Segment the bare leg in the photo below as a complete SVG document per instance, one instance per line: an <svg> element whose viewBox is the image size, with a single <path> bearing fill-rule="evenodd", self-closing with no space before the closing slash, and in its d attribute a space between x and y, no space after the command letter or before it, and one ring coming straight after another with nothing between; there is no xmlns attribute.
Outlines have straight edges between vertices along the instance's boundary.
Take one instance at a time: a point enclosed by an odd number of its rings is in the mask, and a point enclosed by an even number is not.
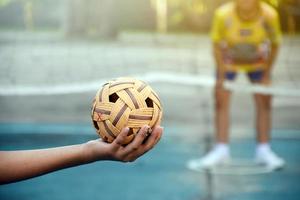
<svg viewBox="0 0 300 200"><path fill-rule="evenodd" d="M271 106L272 96L269 95L255 94L254 97L256 105L256 120L257 138L256 157L256 161L260 164L266 165L266 167L272 170L274 170L282 168L285 164L284 160L278 156L272 151L270 146L269 143L270 138L271 118Z"/></svg>
<svg viewBox="0 0 300 200"><path fill-rule="evenodd" d="M271 112L272 108L271 107L272 96L268 95L256 94L254 96L256 108L256 120L257 138L257 142L260 143L268 143L270 137L271 119Z"/></svg>
<svg viewBox="0 0 300 200"><path fill-rule="evenodd" d="M216 135L216 139L218 143L228 143L229 129L229 107L231 93L227 90L221 87L216 86L215 91L215 119Z"/></svg>
<svg viewBox="0 0 300 200"><path fill-rule="evenodd" d="M216 140L217 144L215 145L213 149L200 159L196 159L189 161L187 165L189 169L209 168L218 165L227 163L230 159L230 154L228 142L229 116L229 102L231 93L222 87L222 82L220 81L216 83L215 92L215 118L216 136Z"/></svg>

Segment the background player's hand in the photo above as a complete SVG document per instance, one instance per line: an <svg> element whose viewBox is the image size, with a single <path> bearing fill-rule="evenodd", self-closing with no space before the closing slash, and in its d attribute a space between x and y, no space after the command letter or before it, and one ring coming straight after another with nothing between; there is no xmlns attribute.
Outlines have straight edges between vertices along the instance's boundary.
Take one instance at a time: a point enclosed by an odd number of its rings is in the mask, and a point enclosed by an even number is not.
<svg viewBox="0 0 300 200"><path fill-rule="evenodd" d="M260 84L267 86L271 85L271 77L269 73L264 73L264 74L260 82Z"/></svg>
<svg viewBox="0 0 300 200"><path fill-rule="evenodd" d="M224 88L225 77L225 73L224 70L220 70L224 68L224 66L220 65L222 66L218 66L216 81L215 88L218 90L223 90Z"/></svg>
<svg viewBox="0 0 300 200"><path fill-rule="evenodd" d="M159 126L155 126L152 131L149 126L145 125L140 130L137 134L132 142L125 146L121 145L125 140L129 130L128 128L124 128L115 140L111 143L107 143L102 141L101 139L90 141L85 145L85 151L86 157L88 162L91 162L99 160L113 160L125 162L132 162L155 146L162 136L163 128Z"/></svg>
<svg viewBox="0 0 300 200"><path fill-rule="evenodd" d="M223 89L224 89L224 79L217 79L216 82L216 86L215 84L216 89L220 89L218 90Z"/></svg>

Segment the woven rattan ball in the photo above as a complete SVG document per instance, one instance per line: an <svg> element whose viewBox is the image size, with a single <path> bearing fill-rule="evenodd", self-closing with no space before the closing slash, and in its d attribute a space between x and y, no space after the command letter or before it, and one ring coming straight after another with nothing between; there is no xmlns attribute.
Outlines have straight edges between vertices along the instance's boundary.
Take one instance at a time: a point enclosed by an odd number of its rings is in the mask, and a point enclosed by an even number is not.
<svg viewBox="0 0 300 200"><path fill-rule="evenodd" d="M132 78L119 78L108 82L98 91L92 105L92 120L97 132L104 141L111 143L125 126L129 127L129 132L124 144L127 144L131 142L138 131L143 125L148 125L151 127L160 122L162 117L162 108L159 97L149 85L142 81Z"/></svg>

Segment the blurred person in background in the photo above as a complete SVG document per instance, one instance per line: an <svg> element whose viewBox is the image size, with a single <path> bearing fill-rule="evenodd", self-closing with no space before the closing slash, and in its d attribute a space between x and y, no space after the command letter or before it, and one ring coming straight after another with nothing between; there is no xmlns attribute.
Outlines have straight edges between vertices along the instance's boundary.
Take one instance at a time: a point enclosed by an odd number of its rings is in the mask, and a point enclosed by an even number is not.
<svg viewBox="0 0 300 200"><path fill-rule="evenodd" d="M145 125L139 131L132 142L125 146L123 144L130 128L124 128L112 143L108 143L104 142L100 139L90 141L86 143L75 145L44 149L10 151L0 151L0 185L3 184L10 183L31 178L55 171L62 169L76 166L90 163L101 160L109 160L125 162L132 162L154 147L157 144L161 137L163 130L159 125L155 126L152 132L150 127Z"/></svg>
<svg viewBox="0 0 300 200"><path fill-rule="evenodd" d="M266 85L271 84L271 74L274 61L276 57L281 40L281 33L278 15L275 9L265 3L258 0L236 0L225 4L216 10L213 22L211 34L214 55L217 67L217 77L215 89L215 113L216 143L213 149L201 159L192 160L187 164L191 168L209 168L217 165L224 164L230 160L230 151L228 143L229 127L229 111L231 92L222 87L225 80L234 81L238 72L245 72L251 83L256 83ZM278 169L284 167L284 160L279 157L271 150L269 142L270 138L271 118L271 102L272 98L270 95L258 94L254 94L256 110L256 119L257 141L255 159L258 164L262 164L271 169Z"/></svg>

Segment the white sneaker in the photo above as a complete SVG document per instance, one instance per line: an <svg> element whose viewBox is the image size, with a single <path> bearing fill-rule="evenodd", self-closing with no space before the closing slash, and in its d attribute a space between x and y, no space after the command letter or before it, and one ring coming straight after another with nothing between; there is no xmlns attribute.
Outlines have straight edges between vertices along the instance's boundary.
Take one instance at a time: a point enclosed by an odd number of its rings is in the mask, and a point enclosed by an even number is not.
<svg viewBox="0 0 300 200"><path fill-rule="evenodd" d="M199 159L195 159L191 160L187 163L187 167L190 169L195 170L206 169L210 169L216 166L225 164L229 162L230 160L230 156L229 151L228 149L224 151L224 149L220 148L219 149L217 145L215 148L203 157Z"/></svg>
<svg viewBox="0 0 300 200"><path fill-rule="evenodd" d="M274 153L271 149L270 149L263 152L258 152L256 153L256 157L255 159L258 164L265 165L268 169L273 170L278 170L284 167L285 163L285 161Z"/></svg>

